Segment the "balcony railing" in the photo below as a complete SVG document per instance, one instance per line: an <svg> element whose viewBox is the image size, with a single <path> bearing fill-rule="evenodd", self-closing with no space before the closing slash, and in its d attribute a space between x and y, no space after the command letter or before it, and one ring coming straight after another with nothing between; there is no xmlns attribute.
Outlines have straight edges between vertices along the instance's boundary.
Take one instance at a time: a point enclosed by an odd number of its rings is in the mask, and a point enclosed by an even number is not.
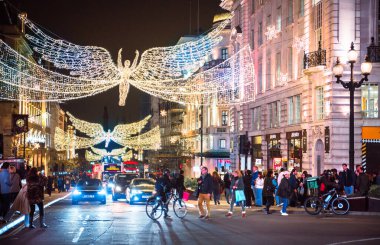
<svg viewBox="0 0 380 245"><path fill-rule="evenodd" d="M376 63L380 62L380 46L375 45L374 42L374 37L372 37L370 46L367 47L367 54L369 58L370 61Z"/></svg>
<svg viewBox="0 0 380 245"><path fill-rule="evenodd" d="M212 60L205 63L203 67L203 69L207 70L212 68L216 66L220 66L217 68L230 68L230 66L229 62L224 59L215 59L217 60ZM224 62L226 63L223 63Z"/></svg>
<svg viewBox="0 0 380 245"><path fill-rule="evenodd" d="M313 52L307 53L304 54L304 69L307 69L313 67L324 65L326 65L326 50L322 49L321 46L320 41L319 44L318 50Z"/></svg>

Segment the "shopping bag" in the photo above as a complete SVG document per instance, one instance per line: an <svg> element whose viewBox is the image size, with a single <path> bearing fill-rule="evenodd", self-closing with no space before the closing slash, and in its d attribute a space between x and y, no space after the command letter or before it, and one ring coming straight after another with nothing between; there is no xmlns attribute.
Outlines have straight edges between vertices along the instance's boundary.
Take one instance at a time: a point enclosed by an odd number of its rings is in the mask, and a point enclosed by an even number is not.
<svg viewBox="0 0 380 245"><path fill-rule="evenodd" d="M245 195L243 190L235 190L235 201L237 202L244 201L246 200Z"/></svg>
<svg viewBox="0 0 380 245"><path fill-rule="evenodd" d="M190 196L190 193L185 191L183 193L183 198L181 198L185 201L188 201Z"/></svg>

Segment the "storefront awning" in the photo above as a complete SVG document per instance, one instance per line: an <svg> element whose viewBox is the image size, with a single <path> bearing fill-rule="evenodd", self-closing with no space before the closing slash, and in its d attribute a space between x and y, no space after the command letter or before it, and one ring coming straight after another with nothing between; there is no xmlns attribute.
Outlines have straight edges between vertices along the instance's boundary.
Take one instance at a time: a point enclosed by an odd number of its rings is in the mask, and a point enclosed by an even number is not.
<svg viewBox="0 0 380 245"><path fill-rule="evenodd" d="M362 127L362 142L365 143L380 143L380 127Z"/></svg>

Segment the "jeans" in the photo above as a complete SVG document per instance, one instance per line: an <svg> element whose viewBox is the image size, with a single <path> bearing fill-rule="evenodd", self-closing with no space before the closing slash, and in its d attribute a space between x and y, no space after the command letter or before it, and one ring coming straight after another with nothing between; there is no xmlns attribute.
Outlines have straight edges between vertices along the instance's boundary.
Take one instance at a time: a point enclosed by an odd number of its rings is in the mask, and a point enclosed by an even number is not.
<svg viewBox="0 0 380 245"><path fill-rule="evenodd" d="M225 188L225 194L226 200L228 204L230 203L231 191L229 188Z"/></svg>
<svg viewBox="0 0 380 245"><path fill-rule="evenodd" d="M232 196L232 198L230 206L230 213L234 212L233 211L233 207L236 201L234 200L236 200L235 197L235 193L233 193ZM245 201L241 201L237 203L241 204L242 212L245 213Z"/></svg>
<svg viewBox="0 0 380 245"><path fill-rule="evenodd" d="M279 205L281 202L281 198L277 195L277 191L276 189L275 202L276 200L276 205Z"/></svg>
<svg viewBox="0 0 380 245"><path fill-rule="evenodd" d="M353 186L347 186L349 187L345 186L344 185L344 189L345 193L347 196L353 194L354 190Z"/></svg>
<svg viewBox="0 0 380 245"><path fill-rule="evenodd" d="M255 200L255 204L256 206L260 206L264 205L262 203L262 190L264 189L259 188L255 188L256 192Z"/></svg>
<svg viewBox="0 0 380 245"><path fill-rule="evenodd" d="M289 198L281 198L281 200L283 203L282 209L282 213L286 213L287 208L289 200L287 199Z"/></svg>

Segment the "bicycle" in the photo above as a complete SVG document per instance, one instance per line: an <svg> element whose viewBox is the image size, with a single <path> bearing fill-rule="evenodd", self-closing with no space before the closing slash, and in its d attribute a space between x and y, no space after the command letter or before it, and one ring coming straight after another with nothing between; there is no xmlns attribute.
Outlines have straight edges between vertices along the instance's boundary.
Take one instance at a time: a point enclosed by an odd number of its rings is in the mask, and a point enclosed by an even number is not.
<svg viewBox="0 0 380 245"><path fill-rule="evenodd" d="M163 202L161 197L156 195L152 196L153 197L148 198L146 205L146 212L147 216L153 220L157 220L161 217L163 212L168 212L167 208L170 202L173 202L173 210L175 214L178 218L183 219L186 215L188 211L187 208L186 203L176 194L172 190L167 196L167 201Z"/></svg>
<svg viewBox="0 0 380 245"><path fill-rule="evenodd" d="M335 214L338 215L344 215L348 213L350 208L350 205L348 201L345 197L339 196L339 195L335 189L334 187L332 190L331 190L327 193L319 197L314 196L312 197L307 198L304 203L304 207L306 212L311 215L315 215L319 214L323 209L325 211L329 209Z"/></svg>

